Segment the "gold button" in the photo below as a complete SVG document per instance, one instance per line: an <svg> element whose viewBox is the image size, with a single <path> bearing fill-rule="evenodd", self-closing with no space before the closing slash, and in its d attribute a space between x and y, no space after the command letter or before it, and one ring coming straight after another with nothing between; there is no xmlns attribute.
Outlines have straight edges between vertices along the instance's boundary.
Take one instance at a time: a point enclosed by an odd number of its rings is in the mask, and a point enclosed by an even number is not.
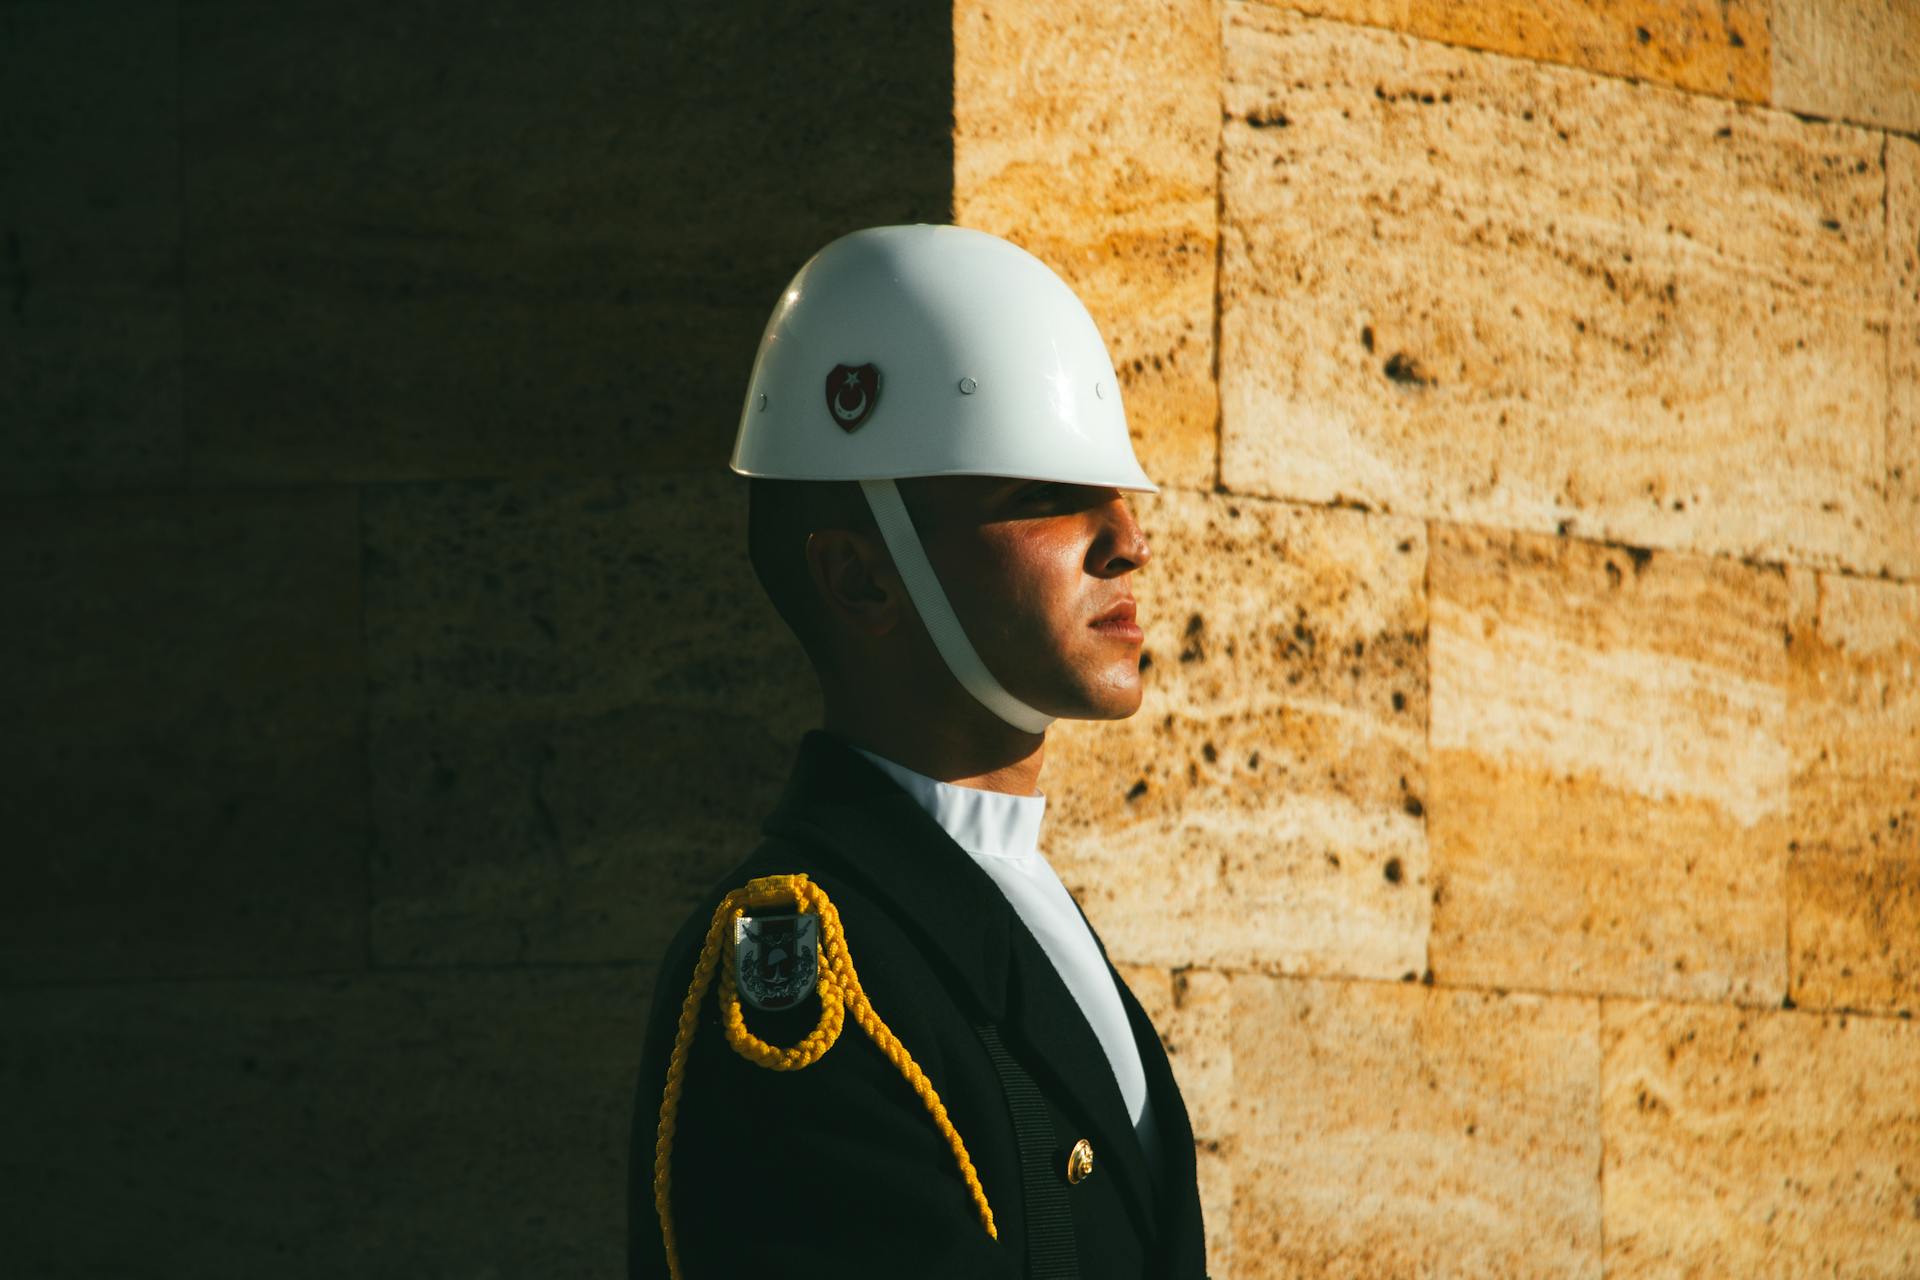
<svg viewBox="0 0 1920 1280"><path fill-rule="evenodd" d="M1089 1141L1083 1138L1076 1142L1068 1156L1066 1168L1066 1176L1069 1184L1078 1184L1092 1173L1094 1165L1093 1149Z"/></svg>

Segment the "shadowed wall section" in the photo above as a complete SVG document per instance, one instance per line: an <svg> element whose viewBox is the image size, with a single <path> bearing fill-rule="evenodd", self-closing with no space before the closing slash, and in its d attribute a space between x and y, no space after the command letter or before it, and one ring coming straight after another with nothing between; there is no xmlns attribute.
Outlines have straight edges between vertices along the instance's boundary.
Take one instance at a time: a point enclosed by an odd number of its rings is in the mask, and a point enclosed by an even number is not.
<svg viewBox="0 0 1920 1280"><path fill-rule="evenodd" d="M627 1120L652 965L693 894L747 849L818 697L803 661L760 596L744 557L744 485L724 471L754 345L780 287L816 247L860 225L950 219L953 49L949 14L926 6L567 3L278 4L3 1L0 15L0 523L5 530L6 888L0 895L0 1080L16 1103L1 1161L9 1268L33 1275L611 1275L622 1267Z"/></svg>

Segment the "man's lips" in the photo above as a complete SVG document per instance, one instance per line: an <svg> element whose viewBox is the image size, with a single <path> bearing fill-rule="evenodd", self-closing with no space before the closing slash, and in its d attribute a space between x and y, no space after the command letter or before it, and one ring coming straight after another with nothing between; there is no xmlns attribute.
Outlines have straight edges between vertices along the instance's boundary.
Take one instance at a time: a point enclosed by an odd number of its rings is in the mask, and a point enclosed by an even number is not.
<svg viewBox="0 0 1920 1280"><path fill-rule="evenodd" d="M1136 623L1136 603L1131 599L1126 599L1117 603L1093 619L1089 624L1090 628L1115 639L1138 644L1143 638L1143 632Z"/></svg>

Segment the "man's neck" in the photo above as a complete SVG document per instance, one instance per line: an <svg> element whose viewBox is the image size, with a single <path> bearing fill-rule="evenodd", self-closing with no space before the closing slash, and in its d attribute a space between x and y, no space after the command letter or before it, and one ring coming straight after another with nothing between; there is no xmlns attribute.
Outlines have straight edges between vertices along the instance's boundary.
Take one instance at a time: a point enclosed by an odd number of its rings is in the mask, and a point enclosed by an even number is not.
<svg viewBox="0 0 1920 1280"><path fill-rule="evenodd" d="M850 713L829 699L822 726L825 731L923 775L955 785L1025 796L1038 794L1038 780L1044 757L1045 734L1028 734L1001 723L941 723L907 725L894 718L859 712Z"/></svg>

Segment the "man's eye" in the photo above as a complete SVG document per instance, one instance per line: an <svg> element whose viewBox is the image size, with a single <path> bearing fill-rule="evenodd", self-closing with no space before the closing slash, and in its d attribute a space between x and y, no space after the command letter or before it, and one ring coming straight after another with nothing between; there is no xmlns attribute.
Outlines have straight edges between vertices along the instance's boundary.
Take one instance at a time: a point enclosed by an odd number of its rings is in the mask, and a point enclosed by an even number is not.
<svg viewBox="0 0 1920 1280"><path fill-rule="evenodd" d="M1060 493L1062 486L1053 482L1041 482L1027 488L1024 496L1029 499L1046 500L1054 498Z"/></svg>

